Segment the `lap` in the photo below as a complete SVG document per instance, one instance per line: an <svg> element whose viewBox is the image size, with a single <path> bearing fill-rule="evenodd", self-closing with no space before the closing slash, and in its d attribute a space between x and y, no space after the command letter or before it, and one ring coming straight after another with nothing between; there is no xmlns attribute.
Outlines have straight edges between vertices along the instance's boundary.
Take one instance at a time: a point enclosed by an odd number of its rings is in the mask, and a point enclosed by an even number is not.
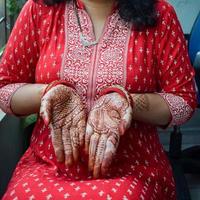
<svg viewBox="0 0 200 200"><path fill-rule="evenodd" d="M32 155L28 155L27 160L25 159L20 162L14 173L7 190L2 200L18 200L31 199L29 200L38 199L42 200L45 199L74 199L93 199L97 200L104 199L109 200L113 199L122 200L130 199L135 200L141 199L150 200L164 199L161 186L157 180L152 177L144 176L144 175L140 177L137 172L137 170L132 174L125 174L121 176L111 178L103 179L97 179L71 180L67 178L62 174L56 173L54 169L44 163L40 163L35 160L28 159ZM174 194L171 193L172 197L171 200L175 199Z"/></svg>

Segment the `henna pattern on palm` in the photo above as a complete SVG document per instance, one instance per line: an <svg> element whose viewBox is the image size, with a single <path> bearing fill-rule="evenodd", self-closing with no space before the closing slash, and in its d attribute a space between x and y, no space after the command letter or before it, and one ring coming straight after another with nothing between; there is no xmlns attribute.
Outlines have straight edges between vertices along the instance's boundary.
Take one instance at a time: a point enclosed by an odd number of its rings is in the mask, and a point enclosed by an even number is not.
<svg viewBox="0 0 200 200"><path fill-rule="evenodd" d="M120 139L120 135L123 135L126 130L130 125L132 118L132 109L130 105L126 99L117 93L110 93L112 94L107 94L101 97L96 101L94 106L90 112L87 123L85 139L85 150L89 155L89 170L93 172L93 177L97 178L101 175L105 175L109 168L115 155Z"/></svg>
<svg viewBox="0 0 200 200"><path fill-rule="evenodd" d="M51 131L52 141L56 157L59 162L65 162L66 167L71 165L78 160L79 152L80 147L83 146L84 142L86 122L86 116L83 104L80 98L76 92L71 88L64 85L57 85L49 90L43 97L41 101L40 115L43 119L46 125L49 125Z"/></svg>

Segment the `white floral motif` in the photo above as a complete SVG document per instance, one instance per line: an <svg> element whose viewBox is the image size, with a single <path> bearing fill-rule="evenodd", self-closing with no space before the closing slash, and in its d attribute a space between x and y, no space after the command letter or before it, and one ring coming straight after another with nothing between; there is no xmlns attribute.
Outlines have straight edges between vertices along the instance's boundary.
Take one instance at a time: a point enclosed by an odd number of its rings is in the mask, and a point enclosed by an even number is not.
<svg viewBox="0 0 200 200"><path fill-rule="evenodd" d="M164 99L167 103L169 107L172 117L172 119L169 125L170 126L176 125L180 125L184 123L184 122L188 120L191 115L193 110L190 106L182 97L178 96L168 93L159 93Z"/></svg>
<svg viewBox="0 0 200 200"><path fill-rule="evenodd" d="M126 69L127 59L128 43L130 38L131 32L130 25L121 20L117 11L116 11L111 15L107 19L105 31L100 39L99 44L95 46L85 47L81 44L79 36L80 32L77 22L76 16L72 4L67 4L65 12L65 47L63 59L62 64L61 74L61 78L66 80L74 84L77 90L83 98L84 103L88 105L88 109L95 99L99 92L103 87L108 86L112 84L117 84L125 86L126 82ZM83 31L84 36L86 36L88 40L94 40L93 29L92 24L88 15L84 9L78 10Z"/></svg>
<svg viewBox="0 0 200 200"><path fill-rule="evenodd" d="M20 88L21 87L27 83L15 83L13 84L9 84L5 86L0 89L0 106L3 110L4 112L8 113L13 114L12 109L11 111L10 103L12 96L16 90Z"/></svg>

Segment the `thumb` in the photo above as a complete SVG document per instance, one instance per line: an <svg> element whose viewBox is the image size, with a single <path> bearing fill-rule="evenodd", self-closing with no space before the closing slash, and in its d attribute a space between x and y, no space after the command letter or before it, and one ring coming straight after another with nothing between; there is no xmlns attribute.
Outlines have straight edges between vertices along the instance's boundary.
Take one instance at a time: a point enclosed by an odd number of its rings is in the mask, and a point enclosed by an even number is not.
<svg viewBox="0 0 200 200"><path fill-rule="evenodd" d="M119 127L119 133L120 135L124 135L125 132L127 128L127 123L123 118L120 122Z"/></svg>
<svg viewBox="0 0 200 200"><path fill-rule="evenodd" d="M51 106L50 102L46 99L42 99L41 102L40 111L40 115L43 120L45 124L45 125L49 125L51 117Z"/></svg>

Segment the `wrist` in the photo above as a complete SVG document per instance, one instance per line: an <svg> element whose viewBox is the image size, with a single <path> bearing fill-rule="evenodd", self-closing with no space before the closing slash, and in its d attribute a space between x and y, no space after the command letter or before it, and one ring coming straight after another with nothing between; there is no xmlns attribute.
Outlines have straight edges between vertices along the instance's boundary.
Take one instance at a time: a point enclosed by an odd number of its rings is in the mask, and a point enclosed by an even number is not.
<svg viewBox="0 0 200 200"><path fill-rule="evenodd" d="M107 94L116 92L117 93L126 99L132 109L133 109L134 105L134 102L129 92L121 86L119 85L115 85L108 87L104 89L100 92L100 97Z"/></svg>
<svg viewBox="0 0 200 200"><path fill-rule="evenodd" d="M49 84L39 84L38 87L38 96L41 101L41 99L42 97L48 85Z"/></svg>
<svg viewBox="0 0 200 200"><path fill-rule="evenodd" d="M73 89L75 89L73 85L70 83L66 81L62 80L56 80L52 82L45 87L42 93L42 97L41 95L42 98L49 90L58 85L64 85Z"/></svg>

